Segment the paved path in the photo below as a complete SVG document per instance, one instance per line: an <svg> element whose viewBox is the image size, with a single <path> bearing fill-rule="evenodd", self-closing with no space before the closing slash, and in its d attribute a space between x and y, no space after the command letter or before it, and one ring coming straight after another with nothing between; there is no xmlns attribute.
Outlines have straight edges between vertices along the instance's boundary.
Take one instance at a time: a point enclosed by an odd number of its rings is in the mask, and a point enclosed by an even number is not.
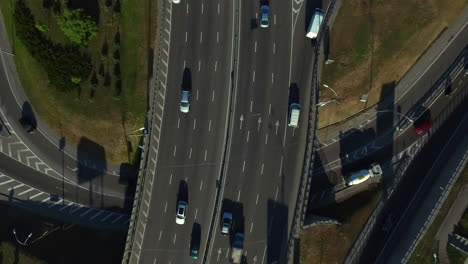
<svg viewBox="0 0 468 264"><path fill-rule="evenodd" d="M449 260L447 254L447 250L448 236L453 232L454 228L461 218L468 205L468 185L465 185L458 195L457 198L452 205L448 213L440 227L436 235L436 240L439 240L439 259L440 263L444 264L448 264Z"/></svg>

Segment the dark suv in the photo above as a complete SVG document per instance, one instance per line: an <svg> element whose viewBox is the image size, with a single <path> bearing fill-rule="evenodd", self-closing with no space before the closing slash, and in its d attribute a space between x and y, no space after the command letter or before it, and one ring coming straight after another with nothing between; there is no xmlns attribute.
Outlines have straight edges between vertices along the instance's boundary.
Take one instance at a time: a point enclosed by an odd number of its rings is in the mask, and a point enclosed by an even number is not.
<svg viewBox="0 0 468 264"><path fill-rule="evenodd" d="M29 134L31 134L35 132L36 128L34 124L30 119L31 118L26 117L22 117L19 121L25 131Z"/></svg>

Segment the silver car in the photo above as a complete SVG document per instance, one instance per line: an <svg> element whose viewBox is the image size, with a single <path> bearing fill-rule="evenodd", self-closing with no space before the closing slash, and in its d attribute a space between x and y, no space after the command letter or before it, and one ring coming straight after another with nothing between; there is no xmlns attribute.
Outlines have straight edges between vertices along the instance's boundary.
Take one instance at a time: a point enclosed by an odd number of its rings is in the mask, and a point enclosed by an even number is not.
<svg viewBox="0 0 468 264"><path fill-rule="evenodd" d="M186 90L182 90L180 106L180 111L184 113L188 113L189 112L190 104L190 91Z"/></svg>
<svg viewBox="0 0 468 264"><path fill-rule="evenodd" d="M179 201L177 208L176 217L175 221L176 221L177 224L182 225L185 223L186 215L187 206L187 202L183 201Z"/></svg>

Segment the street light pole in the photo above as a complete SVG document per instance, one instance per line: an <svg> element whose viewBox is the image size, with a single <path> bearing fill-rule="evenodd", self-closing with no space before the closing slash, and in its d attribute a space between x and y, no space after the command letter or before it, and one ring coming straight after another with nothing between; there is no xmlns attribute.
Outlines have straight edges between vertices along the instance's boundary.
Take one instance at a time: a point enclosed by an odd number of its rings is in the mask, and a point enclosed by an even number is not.
<svg viewBox="0 0 468 264"><path fill-rule="evenodd" d="M12 231L15 237L16 241L20 244L24 246L27 246L28 245L27 242L32 235L32 233L29 233L28 237L26 238L24 242L22 242L18 239L15 228L14 227Z"/></svg>

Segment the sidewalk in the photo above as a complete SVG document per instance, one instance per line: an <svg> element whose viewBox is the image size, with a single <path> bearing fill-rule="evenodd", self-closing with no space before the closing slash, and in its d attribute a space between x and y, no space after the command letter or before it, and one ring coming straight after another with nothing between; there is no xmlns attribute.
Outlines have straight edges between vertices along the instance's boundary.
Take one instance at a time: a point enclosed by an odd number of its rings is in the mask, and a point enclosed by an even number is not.
<svg viewBox="0 0 468 264"><path fill-rule="evenodd" d="M325 145L332 144L339 140L340 132L344 132L352 128L366 129L366 125L370 123L376 119L376 111L392 111L396 112L396 106L398 102L421 78L431 66L433 66L434 62L441 57L441 53L447 49L457 38L453 38L458 32L467 30L468 12L468 6L462 12L455 23L445 30L431 45L411 68L395 86L394 98L386 97L376 104L371 106L364 111L358 113L342 121L318 130L318 138L320 142ZM403 115L406 112L402 111Z"/></svg>

